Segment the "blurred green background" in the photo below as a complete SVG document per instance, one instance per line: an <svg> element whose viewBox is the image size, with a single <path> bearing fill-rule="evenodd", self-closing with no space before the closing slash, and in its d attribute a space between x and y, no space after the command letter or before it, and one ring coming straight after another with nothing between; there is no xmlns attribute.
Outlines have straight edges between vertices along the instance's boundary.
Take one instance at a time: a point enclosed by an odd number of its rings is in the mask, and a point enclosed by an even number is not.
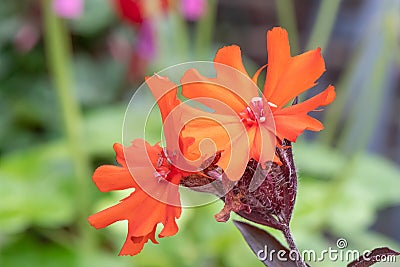
<svg viewBox="0 0 400 267"><path fill-rule="evenodd" d="M327 70L317 86L302 98L308 97L332 83L337 87L337 100L323 112L313 114L324 121L326 129L319 133L307 133L294 146L295 158L299 171L300 183L292 226L294 236L300 248L322 250L335 246L337 238L346 238L350 249L366 250L385 245L400 250L400 96L399 1L393 0L320 0L256 0L250 1L228 0L205 0L145 1L143 11L133 19L121 16L116 5L119 1L83 0L83 12L68 13L68 5L58 10L52 0L3 0L0 5L0 267L48 266L261 266L231 222L217 223L212 216L222 207L222 201L203 207L184 210L179 223L180 231L176 236L161 239L159 245L147 244L142 252L134 257L116 257L125 239L126 224L118 223L106 229L95 231L86 221L87 216L114 203L129 192L100 194L90 180L92 172L98 165L115 163L112 143L121 142L122 125L125 109L136 88L143 82L144 77L171 65L192 60L211 60L219 47L234 43L241 46L250 73L266 62L265 32L273 26L284 26L289 32L293 55L320 46L326 61ZM309 263L313 266L346 266L343 262L326 262ZM272 231L281 240L280 234Z"/></svg>

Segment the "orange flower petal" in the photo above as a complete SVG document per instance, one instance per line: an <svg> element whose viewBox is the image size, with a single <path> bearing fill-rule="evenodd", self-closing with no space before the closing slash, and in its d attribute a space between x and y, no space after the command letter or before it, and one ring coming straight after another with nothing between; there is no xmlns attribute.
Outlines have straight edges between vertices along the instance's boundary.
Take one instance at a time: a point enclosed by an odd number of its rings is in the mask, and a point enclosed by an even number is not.
<svg viewBox="0 0 400 267"><path fill-rule="evenodd" d="M192 120L185 126L185 131L182 132L183 137L187 137L186 136L194 138L194 142L186 149L189 152L185 156L190 160L196 160L200 158L204 161L205 160L213 155L217 151L224 151L221 153L226 154L230 141L229 136L225 128L215 121L210 119L200 117ZM210 139L210 142L204 142L201 147L199 143L206 139ZM231 157L227 154L226 157Z"/></svg>
<svg viewBox="0 0 400 267"><path fill-rule="evenodd" d="M185 150L189 151L186 155L189 160L199 160L200 163L212 156L218 151L221 151L221 156L217 164L226 172L230 180L238 180L243 174L249 158L249 143L245 127L236 116L222 116L214 115L214 117L209 115L209 118L199 117L192 120L185 126L185 129L182 133L183 137L190 136L194 138L194 142ZM235 156L232 155L231 151L235 151Z"/></svg>
<svg viewBox="0 0 400 267"><path fill-rule="evenodd" d="M145 243L147 243L149 239L152 240L153 243L158 244L158 243L155 238L156 227L154 227L152 231L148 234L146 236L134 237L128 233L127 238L119 254L121 256L129 255L133 256L139 253L143 248Z"/></svg>
<svg viewBox="0 0 400 267"><path fill-rule="evenodd" d="M166 118L173 109L181 103L177 97L177 85L170 81L167 77L163 77L156 74L150 77L146 77L146 81L153 95L156 100L161 112L162 120L164 122Z"/></svg>
<svg viewBox="0 0 400 267"><path fill-rule="evenodd" d="M319 131L323 129L323 124L317 120L306 114L320 106L324 106L330 104L335 98L335 92L333 86L329 86L327 89L315 96L302 103L288 107L283 109L277 110L274 113L277 134L281 139L285 138L293 142L295 142L298 136L305 130Z"/></svg>
<svg viewBox="0 0 400 267"><path fill-rule="evenodd" d="M121 144L115 143L113 147L116 153L116 160L123 168L117 166L109 165L103 165L96 169L94 173L92 178L94 182L98 188L101 192L108 192L114 190L123 190L129 188L135 187L137 186L134 180L126 167L125 155L124 154L123 147Z"/></svg>
<svg viewBox="0 0 400 267"><path fill-rule="evenodd" d="M226 144L227 150L225 151L229 152L229 158L226 154L226 157L222 152L218 165L223 169L229 180L234 181L238 181L242 176L246 168L248 162L250 158L249 156L251 147L249 143L249 138L253 138L248 136L249 133L245 130L243 131L242 125L236 124L231 124L229 131L231 135L230 138L230 142Z"/></svg>
<svg viewBox="0 0 400 267"><path fill-rule="evenodd" d="M264 65L258 69L254 75L253 75L252 79L255 84L258 84L258 78L261 73L265 68L266 70L267 64Z"/></svg>
<svg viewBox="0 0 400 267"><path fill-rule="evenodd" d="M214 62L227 65L237 70L238 70L247 76L249 76L243 64L240 47L236 45L230 45L232 46L227 46L223 47L218 50L214 59Z"/></svg>
<svg viewBox="0 0 400 267"><path fill-rule="evenodd" d="M125 157L122 144L115 143L113 147L116 154L116 159L117 161L120 165L125 167L126 166Z"/></svg>
<svg viewBox="0 0 400 267"><path fill-rule="evenodd" d="M319 131L324 128L322 123L316 119L304 114L298 114L294 115L276 116L275 119L276 125L277 127L276 132L277 136L281 139L285 138L292 142L295 142L298 136L305 130Z"/></svg>
<svg viewBox="0 0 400 267"><path fill-rule="evenodd" d="M230 46L226 46L218 50L214 60L214 67L216 71L216 78L208 78L201 75L195 70L191 69L186 72L181 80L182 85L182 94L191 99L200 97L211 98L218 100L230 106L238 113L244 109L253 97L259 96L259 91L257 86L248 75L244 67L242 60L241 51L239 47L235 45Z"/></svg>
<svg viewBox="0 0 400 267"><path fill-rule="evenodd" d="M165 137L166 149L169 153L174 153L174 151L182 151L184 155L187 153L184 149L194 142L193 137L189 136L183 139L180 131L183 130L186 123L187 118L197 117L201 111L191 107L181 102L177 97L177 85L170 81L167 77L163 77L158 75L151 76L145 79L154 97L157 101L162 117L164 137Z"/></svg>
<svg viewBox="0 0 400 267"><path fill-rule="evenodd" d="M164 203L163 203L144 192L139 190L136 196L133 196L139 205L132 205L133 210L127 211L131 214L129 220L134 226L134 228L130 230L132 236L140 236L148 233L152 231L153 227L159 223L165 223L165 221L171 220L175 223L175 219L179 218L181 214L181 206L174 206ZM164 186L168 183L162 183L159 189L163 194L170 195L176 195L179 199L179 194L178 190L171 190L171 187ZM173 232L172 235L176 234L176 232Z"/></svg>
<svg viewBox="0 0 400 267"><path fill-rule="evenodd" d="M131 142L131 147L125 148L125 152L127 156L127 164L129 167L140 168L146 168L149 172L154 173L154 166L157 166L157 162L159 158L163 151L163 149L157 144L152 146L148 142L143 139L136 139Z"/></svg>
<svg viewBox="0 0 400 267"><path fill-rule="evenodd" d="M275 27L267 32L267 39L268 61L268 66L266 79L263 92L264 96L270 101L270 97L276 88L280 81L282 75L285 71L287 65L291 58L290 53L290 49L288 35L287 31L284 29L279 27Z"/></svg>
<svg viewBox="0 0 400 267"><path fill-rule="evenodd" d="M258 161L260 153L260 152L258 149L258 145L256 141L256 137L258 129L257 128L259 127L255 126L254 127L250 127L247 131L248 138L248 142L250 146L250 151L249 158L252 158Z"/></svg>
<svg viewBox="0 0 400 267"><path fill-rule="evenodd" d="M119 203L95 214L88 218L89 223L97 229L105 227L115 222L123 220L128 220L128 236L119 255L134 255L140 252L144 245L149 239L156 243L155 234L156 227L161 222L164 226L159 236L162 237L174 235L178 230L175 220L180 217L181 211L178 188L176 185L172 186L165 180L159 181L154 175L154 164L156 164L162 150L158 145L151 146L143 140L134 140L131 146L125 149L127 160L131 160L132 155L140 162L121 162L123 154L121 155L123 148L121 145L114 145L118 160L122 167L112 166L101 166L95 172L93 178L100 190L105 191L124 189L131 187L136 190ZM136 164L140 164L138 173L146 175L146 177L141 177L140 181L148 181L147 185L151 186L150 191L157 195L157 199L145 192L137 183L130 174L127 166L134 168ZM166 178L178 184L182 174L170 172L173 177ZM160 198L178 204L176 205L171 205L158 200ZM142 157L147 153L149 157Z"/></svg>
<svg viewBox="0 0 400 267"><path fill-rule="evenodd" d="M225 104L230 106L234 110L238 113L242 111L246 106L245 101L241 98L239 94L234 91L235 87L233 88L227 84L227 80L221 80L217 78L208 78L201 75L197 70L193 69L189 69L184 75L181 80L182 88L182 95L188 98L199 102L205 104L201 98L218 100ZM229 68L229 72L236 73L236 75L243 75L234 70L230 69Z"/></svg>
<svg viewBox="0 0 400 267"><path fill-rule="evenodd" d="M263 125L263 124L256 127L251 127L255 129L254 137L251 143L251 157L260 163L261 163L262 167L265 167L265 162L274 160L276 139L275 134L275 129L270 127L269 125Z"/></svg>
<svg viewBox="0 0 400 267"><path fill-rule="evenodd" d="M289 106L278 111L274 112L274 114L291 114L306 113L312 111L317 108L321 106L325 106L333 102L336 96L335 90L334 86L330 85L325 89L325 90L318 94L305 101L295 105Z"/></svg>
<svg viewBox="0 0 400 267"><path fill-rule="evenodd" d="M93 175L93 180L96 185L101 192L107 192L115 190L123 190L129 188L135 187L136 184L128 170L128 169L116 166L108 165L104 165L96 169Z"/></svg>
<svg viewBox="0 0 400 267"><path fill-rule="evenodd" d="M268 66L266 80L264 87L264 96L271 102L280 107L281 107L298 95L316 85L315 81L322 75L325 70L325 65L324 60L320 52L320 48L312 50L297 56L293 57L290 56L290 49L287 31L281 28L274 28L267 32Z"/></svg>
<svg viewBox="0 0 400 267"><path fill-rule="evenodd" d="M162 223L163 223L164 227L158 236L161 238L164 237L171 236L175 235L178 231L178 226L175 220L171 220L170 218L175 218L173 217L179 218L181 214L181 209L177 210L177 208L173 206L167 206L166 210L167 209L166 213L167 215Z"/></svg>
<svg viewBox="0 0 400 267"><path fill-rule="evenodd" d="M140 203L132 197L136 193L132 193L131 195L119 203L115 205L90 216L89 216L88 220L91 225L97 229L103 228L108 226L118 221L127 219L132 211L132 207L133 208Z"/></svg>

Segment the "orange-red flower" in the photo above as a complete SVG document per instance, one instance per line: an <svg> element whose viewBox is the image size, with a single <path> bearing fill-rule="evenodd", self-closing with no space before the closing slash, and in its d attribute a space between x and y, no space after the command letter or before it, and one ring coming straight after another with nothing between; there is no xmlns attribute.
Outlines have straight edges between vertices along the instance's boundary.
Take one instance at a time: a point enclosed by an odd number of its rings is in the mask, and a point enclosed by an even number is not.
<svg viewBox="0 0 400 267"><path fill-rule="evenodd" d="M181 211L178 188L182 173L169 164L165 155L161 147L157 145L151 146L142 139L137 139L133 141L131 146L125 148L125 156L124 149L119 143L114 145L117 161L121 166L106 165L98 167L93 176L93 180L100 191L105 192L132 188L136 190L116 205L108 208L93 215L88 218L90 224L97 229L105 227L117 221L128 220L128 232L126 240L120 252L120 255L135 255L141 251L144 245L149 239L156 243L155 235L156 227L161 222L164 226L158 236L161 237L171 236L177 233L178 227L175 220L180 217ZM134 179L130 172L130 168L133 173L138 174Z"/></svg>
<svg viewBox="0 0 400 267"><path fill-rule="evenodd" d="M304 130L320 131L323 127L322 123L307 114L318 107L327 105L335 99L334 86L329 86L324 91L300 104L288 105L292 99L312 87L325 70L324 62L319 48L294 57L291 56L287 32L281 28L275 28L267 33L269 63L263 91L260 95L257 85L258 77L265 67L260 68L251 79L242 63L241 52L239 46L227 46L218 51L214 60L216 78L206 78L194 69L188 70L181 79L182 87L182 94L211 108L213 112L195 108L178 100L178 86L166 78L156 75L146 78L146 82L156 100L161 112L166 146L162 148L157 144L152 146L142 139L134 139L128 148L115 143L116 158L120 166L107 165L101 166L94 172L93 180L100 191L105 192L133 188L134 192L117 204L87 218L94 228L103 228L117 221L128 220L127 237L119 255L135 255L141 251L144 245L149 239L156 243L156 228L159 223L164 225L158 237L172 236L179 230L175 220L181 216L179 185L183 179L207 175L200 172L200 167L204 161L214 155L218 154L217 160L213 161L212 166L217 163L231 180L235 181L241 178L250 158L257 160L262 165L273 158L277 139L295 141ZM220 179L222 175L218 167L216 178L206 177L212 179ZM203 140L211 139L214 143L204 146Z"/></svg>
<svg viewBox="0 0 400 267"><path fill-rule="evenodd" d="M239 180L244 172L248 161L253 158L260 162L264 163L273 159L275 150L275 128L273 119L269 108L262 102L262 98L258 97L258 89L249 76L235 68L231 68L228 64L223 65L219 64L225 60L236 60L230 48L225 47L218 52L215 59L216 78L205 78L194 69L188 70L181 79L183 95L212 108L213 112L206 117L202 116L195 118L187 125L182 135L186 137L190 136L194 138L193 144L188 149L188 158L197 158L199 153L195 148L200 146L202 140L211 139L214 143L216 150L221 151L221 157L217 164L225 171L230 180L235 181Z"/></svg>
<svg viewBox="0 0 400 267"><path fill-rule="evenodd" d="M164 226L158 237L172 236L177 233L178 227L175 220L181 216L180 198L178 188L181 178L190 174L178 168L172 164L171 156L166 155L167 149L161 148L158 144L151 146L142 139L135 139L128 148L118 144L114 145L117 162L122 166L104 165L94 171L93 180L100 191L105 192L130 188L135 189L133 193L116 205L94 214L88 218L91 225L98 229L103 228L117 221L128 220L128 232L126 240L119 255L135 255L141 251L144 245L149 239L156 243L155 234L157 225L161 222ZM168 88L170 91L159 92L155 89L152 91L159 105L163 121L165 121L168 115L180 102L176 96L177 87L173 85L168 79L157 76L146 80L154 88ZM179 139L179 134L172 129L170 135L176 137L181 147L189 147L186 143L190 138L183 140Z"/></svg>
<svg viewBox="0 0 400 267"><path fill-rule="evenodd" d="M249 155L249 144L246 134L241 133L246 130L240 120L229 106L225 105L221 105L214 99L205 99L203 102L214 108L218 112L210 113L205 111L191 106L177 99L177 92L178 86L164 77L155 75L145 80L156 99L158 99L163 96L164 100L158 103L162 115L166 148L169 154L176 154L181 155L172 159L174 164L187 171L195 172L199 170L205 160L216 155L217 151L221 151L226 156L218 161L218 165L223 168L228 177L232 180L238 180L243 173L247 165L248 158L238 157L233 157L231 151L235 151L235 154L245 155ZM215 147L213 142L207 141L207 137L211 132L214 139L218 138L216 144L225 144L220 146ZM269 147L273 154L274 146ZM253 85L253 82L247 78L248 82ZM185 81L190 84L195 81ZM184 89L186 84L182 84Z"/></svg>
<svg viewBox="0 0 400 267"><path fill-rule="evenodd" d="M250 157L262 163L271 158L271 142L270 137L271 131L276 130L276 135L280 140L287 139L294 142L304 130L318 131L323 129L323 124L307 114L318 107L327 105L333 101L335 97L334 87L330 86L319 94L301 103L291 106L287 106L291 100L303 92L316 85L316 80L325 72L325 64L319 48L294 57L290 56L290 49L287 31L281 28L274 28L267 33L268 64L266 79L262 95L260 95L255 85L261 72L266 66L259 69L251 79L243 65L240 48L234 45L221 48L217 53L214 60L216 72L216 78L208 78L201 75L194 69L187 71L182 79L182 94L186 97L202 102L202 98L218 100L232 108L240 119L241 123L245 125L250 146ZM201 131L199 127L190 129L184 133L195 138L195 140L210 138L215 141L218 150L224 150L227 146L228 139L223 137L222 130L214 129L216 125L210 124L212 131ZM235 161L244 160L245 155L235 152ZM232 119L229 115L221 125L227 125L232 124ZM225 158L231 156L222 154L220 162L224 164ZM237 132L233 136L240 136L242 132ZM254 83L249 83L250 78ZM206 127L203 122L201 127ZM275 123L275 130L272 124Z"/></svg>

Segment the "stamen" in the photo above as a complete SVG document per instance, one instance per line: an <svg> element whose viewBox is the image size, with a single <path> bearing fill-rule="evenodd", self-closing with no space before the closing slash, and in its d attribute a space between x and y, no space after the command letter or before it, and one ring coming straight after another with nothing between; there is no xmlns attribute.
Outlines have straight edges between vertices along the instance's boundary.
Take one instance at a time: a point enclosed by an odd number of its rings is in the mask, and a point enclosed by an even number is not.
<svg viewBox="0 0 400 267"><path fill-rule="evenodd" d="M263 123L267 120L265 115L266 113L264 109L264 102L262 98L260 97L253 97L250 102L250 103L243 112L240 113L242 122L246 123L250 126L256 123ZM268 102L269 105L277 107L274 103Z"/></svg>
<svg viewBox="0 0 400 267"><path fill-rule="evenodd" d="M160 168L162 169L158 169L153 173L154 177L158 180L159 183L161 180L165 180L170 172L171 171L165 168Z"/></svg>
<svg viewBox="0 0 400 267"><path fill-rule="evenodd" d="M275 107L276 109L277 105L273 103L268 101L268 103L267 101L268 105L272 106L270 107Z"/></svg>
<svg viewBox="0 0 400 267"><path fill-rule="evenodd" d="M170 165L169 159L166 155L160 154L159 155L159 159L158 157L157 162L155 167L155 171L153 174L154 176L158 181L159 182L164 179L167 179L168 174L170 173L170 169L169 165ZM164 151L163 151L164 153L166 152Z"/></svg>
<svg viewBox="0 0 400 267"><path fill-rule="evenodd" d="M156 171L153 173L154 177L158 180L156 181L159 182L164 178L161 174Z"/></svg>

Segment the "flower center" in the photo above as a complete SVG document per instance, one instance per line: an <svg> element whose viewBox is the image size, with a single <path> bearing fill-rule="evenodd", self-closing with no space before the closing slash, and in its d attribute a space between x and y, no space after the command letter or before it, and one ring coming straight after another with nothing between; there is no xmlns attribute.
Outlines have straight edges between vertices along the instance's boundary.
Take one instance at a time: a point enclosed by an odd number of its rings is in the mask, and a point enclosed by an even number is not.
<svg viewBox="0 0 400 267"><path fill-rule="evenodd" d="M247 126L251 126L258 123L264 123L266 120L266 116L264 106L264 102L262 98L260 97L253 97L250 102L249 106L248 106L241 112L240 113L241 121L247 125ZM268 102L268 104L272 106L277 106L272 103Z"/></svg>

